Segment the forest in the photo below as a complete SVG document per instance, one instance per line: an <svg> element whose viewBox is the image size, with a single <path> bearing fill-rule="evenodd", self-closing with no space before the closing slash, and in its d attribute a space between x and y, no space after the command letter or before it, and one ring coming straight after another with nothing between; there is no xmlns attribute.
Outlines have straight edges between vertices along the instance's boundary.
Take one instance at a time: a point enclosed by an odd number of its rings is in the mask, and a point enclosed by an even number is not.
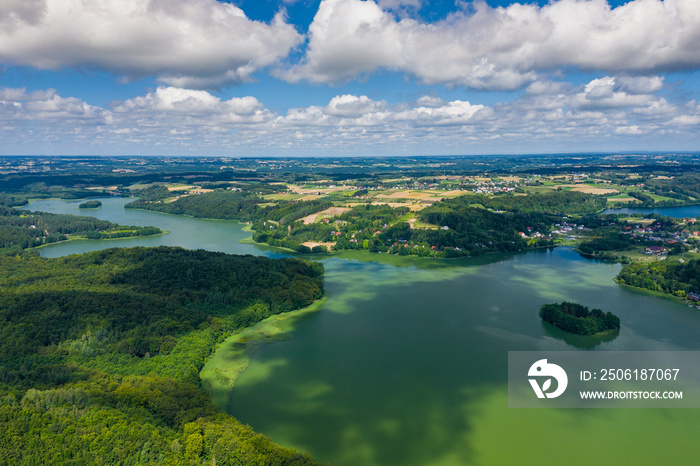
<svg viewBox="0 0 700 466"><path fill-rule="evenodd" d="M552 244L549 240L525 241L519 233L525 231L539 231L548 232L553 219L539 213L513 212L494 213L483 208L475 207L462 200L454 202L440 202L417 213L417 220L433 226L426 228L414 228L402 218L409 212L407 207L392 208L386 205L361 204L327 222L304 224L297 222L287 226L263 219L253 224L255 241L290 248L302 252L309 252L301 243L308 241L335 242L334 250L356 249L404 255L451 257L480 255L489 252L512 251L535 246L547 246Z"/></svg>
<svg viewBox="0 0 700 466"><path fill-rule="evenodd" d="M618 231L606 231L600 236L583 242L579 245L578 249L582 254L595 256L608 251L623 251L628 250L635 246L637 243L631 235L621 233Z"/></svg>
<svg viewBox="0 0 700 466"><path fill-rule="evenodd" d="M545 321L567 332L582 335L592 335L598 333L609 331L619 330L620 326L620 318L609 312L605 313L599 309L588 310L589 308L577 303L563 302L559 303L544 304L540 309L539 316Z"/></svg>
<svg viewBox="0 0 700 466"><path fill-rule="evenodd" d="M161 202L165 197L173 195L167 189L161 186L154 186L139 192L139 199L126 205L125 208L139 208L172 214L187 215L198 218L229 219L245 222L252 222L263 219L269 219L285 225L311 214L315 213L333 206L333 202L325 201L280 201L273 205L266 205L265 200L254 193L249 191L239 191L221 190L195 195L183 196L171 202Z"/></svg>
<svg viewBox="0 0 700 466"><path fill-rule="evenodd" d="M98 200L92 200L81 203L77 206L81 209L93 209L98 208L102 206L102 202Z"/></svg>
<svg viewBox="0 0 700 466"><path fill-rule="evenodd" d="M684 263L669 260L630 264L625 266L615 278L618 283L676 295L683 298L689 293L700 293L700 259L695 259Z"/></svg>
<svg viewBox="0 0 700 466"><path fill-rule="evenodd" d="M479 204L493 210L531 213L535 212L552 215L583 215L596 213L606 208L607 202L606 198L580 192L563 190L546 193L536 193L525 196L510 194L504 194L491 197L483 195L464 196L444 201L445 205L449 207L461 207L467 204Z"/></svg>
<svg viewBox="0 0 700 466"><path fill-rule="evenodd" d="M183 214L203 218L233 219L253 223L255 241L294 250L302 253L327 251L325 246L317 246L313 251L301 243L308 242L336 242L334 250L357 249L406 255L454 257L553 245L551 241L543 239L524 241L519 232L549 232L552 223L563 215L586 214L596 212L605 207L605 198L573 191L561 191L525 196L506 194L491 198L483 195L469 195L441 201L417 213L418 221L434 226L430 228L413 228L403 219L409 211L407 207L393 207L383 204L360 204L329 222L302 223L297 220L309 215L320 212L334 205L330 200L295 201L278 201L270 206L255 190L263 189L257 185L244 191L219 190L202 194L183 196L171 202L162 202L173 193L162 186L152 186L139 193L140 198L125 207L130 208L141 208L174 214Z"/></svg>
<svg viewBox="0 0 700 466"><path fill-rule="evenodd" d="M122 226L108 221L96 219L92 217L24 211L0 205L0 251L9 249L18 250L26 249L68 239L70 235L79 236L91 239L103 239L153 235L163 233L158 227Z"/></svg>
<svg viewBox="0 0 700 466"><path fill-rule="evenodd" d="M231 332L275 314L307 306L323 295L323 265L295 259L273 259L162 247L154 248L111 249L49 260L29 252L0 256L0 318L2 336L0 347L0 464L140 464L144 463L201 464L314 464L310 457L280 447L228 416L216 411L199 382L198 373L214 346Z"/></svg>

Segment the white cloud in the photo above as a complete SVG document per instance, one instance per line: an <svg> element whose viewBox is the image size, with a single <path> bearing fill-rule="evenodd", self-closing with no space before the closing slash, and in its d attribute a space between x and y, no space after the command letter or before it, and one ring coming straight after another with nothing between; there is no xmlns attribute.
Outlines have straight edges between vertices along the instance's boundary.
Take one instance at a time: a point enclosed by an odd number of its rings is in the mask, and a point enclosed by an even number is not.
<svg viewBox="0 0 700 466"><path fill-rule="evenodd" d="M113 112L127 119L132 113L136 116L145 115L150 115L152 120L160 125L206 125L210 126L225 124L252 124L270 120L274 116L255 97L249 96L228 99L224 101L206 91L186 89L171 87L160 87L156 90L142 97L137 97L113 105Z"/></svg>
<svg viewBox="0 0 700 466"><path fill-rule="evenodd" d="M63 98L53 89L28 93L23 89L1 88L0 93L0 120L30 121L37 120L57 120L63 124L76 124L75 120L88 121L94 123L105 123L111 121L110 113L98 107L92 106L79 99L71 97Z"/></svg>
<svg viewBox="0 0 700 466"><path fill-rule="evenodd" d="M545 80L538 80L529 85L525 90L526 93L530 95L548 95L557 94L569 87L567 83L549 81Z"/></svg>
<svg viewBox="0 0 700 466"><path fill-rule="evenodd" d="M65 67L98 68L131 78L154 75L164 82L180 86L207 88L249 80L256 70L270 65L287 56L291 48L299 44L302 38L283 16L278 14L270 24L249 20L242 10L231 4L207 0L18 0L4 1L0 10L0 60L12 64L32 66L43 69L60 69Z"/></svg>
<svg viewBox="0 0 700 466"><path fill-rule="evenodd" d="M478 113L485 114L491 113L482 105L474 105L465 101L456 100L440 106L421 106L408 110L403 111L396 114L394 119L398 121L411 121L420 126L443 125L458 125L471 124L478 120L476 117Z"/></svg>
<svg viewBox="0 0 700 466"><path fill-rule="evenodd" d="M650 76L646 77L621 77L616 79L622 89L633 94L646 94L659 91L663 88L664 78L659 76Z"/></svg>
<svg viewBox="0 0 700 466"><path fill-rule="evenodd" d="M584 86L583 90L575 95L569 104L576 108L593 110L605 108L609 109L635 107L645 107L662 98L646 93L637 93L655 87L655 83L663 81L658 78L649 78L644 81L625 79L620 79L613 77L608 76L593 80ZM630 93L630 88L636 91Z"/></svg>
<svg viewBox="0 0 700 466"><path fill-rule="evenodd" d="M628 135L636 135L643 134L643 130L642 132L637 125L634 125L630 126L622 126L615 129L615 134Z"/></svg>
<svg viewBox="0 0 700 466"><path fill-rule="evenodd" d="M70 146L89 153L104 153L112 150L118 153L181 153L262 155L301 154L454 153L500 151L533 152L544 146L552 150L607 150L614 141L627 141L639 148L650 148L650 143L699 142L700 106L693 100L682 105L670 103L655 93L635 93L657 88L654 77L633 87L625 77L606 76L575 87L567 83L546 83L512 101L488 106L463 100L446 101L434 95L392 104L363 95L343 94L331 98L327 104L290 109L280 114L271 111L255 97L247 96L224 99L206 91L162 86L151 92L100 109L74 97L64 97L52 90L27 93L24 89L0 88L0 139L4 140L0 152L11 153L32 148L30 152L41 153L48 144Z"/></svg>
<svg viewBox="0 0 700 466"><path fill-rule="evenodd" d="M423 0L379 0L378 5L384 9L398 9L408 7L416 8L420 8L423 4Z"/></svg>
<svg viewBox="0 0 700 466"><path fill-rule="evenodd" d="M386 102L377 102L370 99L366 96L344 95L333 97L326 108L326 112L331 115L343 117L357 117L369 113L374 113L382 109L386 106Z"/></svg>
<svg viewBox="0 0 700 466"><path fill-rule="evenodd" d="M417 100L417 104L424 107L439 107L444 105L445 101L439 97L431 96L422 96Z"/></svg>
<svg viewBox="0 0 700 466"><path fill-rule="evenodd" d="M443 83L485 89L516 89L534 80L541 73L564 67L575 67L586 70L605 70L617 73L647 73L697 68L700 64L700 12L696 0L634 0L613 9L605 0L558 0L544 6L513 4L505 8L492 8L484 2L473 2L471 10L458 11L440 22L426 23L409 18L397 19L379 6L389 7L389 3L357 0L323 0L309 30L309 43L305 57L300 64L277 74L291 81L307 80L326 83L342 82L381 68L409 73L425 83ZM659 86L659 82L644 82L642 78L629 78L629 92L651 92Z"/></svg>
<svg viewBox="0 0 700 466"><path fill-rule="evenodd" d="M482 105L476 105L463 101L446 102L432 97L422 97L415 103L404 103L389 107L384 101L375 101L365 96L344 95L334 97L326 107L314 106L289 110L286 116L281 116L276 119L277 125L314 126L335 128L340 127L347 128L355 126L365 128L370 127L390 132L397 128L405 129L412 128L453 125L469 125L477 122L490 113L490 109Z"/></svg>
<svg viewBox="0 0 700 466"><path fill-rule="evenodd" d="M4 28L13 28L19 23L24 23L30 25L35 25L45 13L46 8L45 4L45 0L4 0L0 5L0 25Z"/></svg>
<svg viewBox="0 0 700 466"><path fill-rule="evenodd" d="M695 126L700 125L700 115L680 115L670 120L667 124L672 125Z"/></svg>

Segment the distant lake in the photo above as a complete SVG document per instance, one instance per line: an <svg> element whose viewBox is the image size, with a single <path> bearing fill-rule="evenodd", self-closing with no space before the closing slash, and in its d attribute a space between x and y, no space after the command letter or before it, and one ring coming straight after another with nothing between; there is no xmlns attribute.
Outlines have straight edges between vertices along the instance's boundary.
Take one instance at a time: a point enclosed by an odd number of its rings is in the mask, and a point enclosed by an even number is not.
<svg viewBox="0 0 700 466"><path fill-rule="evenodd" d="M77 207L85 200L68 201L51 199L36 201L22 209L49 212L53 213L89 216L125 225L143 226L154 226L171 233L164 235L106 240L82 240L51 244L41 248L41 255L45 257L55 257L114 247L127 247L142 246L146 247L165 246L179 246L189 249L204 249L235 254L269 255L264 249L237 242L241 239L250 237L251 233L242 231L243 224L229 220L210 220L171 215L143 210L125 209L124 205L134 200L127 198L112 197L99 199L103 204L100 208L87 210Z"/></svg>
<svg viewBox="0 0 700 466"><path fill-rule="evenodd" d="M648 208L622 208L608 209L602 212L602 214L645 214L656 213L665 216L676 218L683 218L696 217L700 216L700 205L692 205L694 206L672 207Z"/></svg>
<svg viewBox="0 0 700 466"><path fill-rule="evenodd" d="M310 453L316 459L346 466L399 465L447 465L658 464L694 464L700 452L697 439L698 410L673 409L508 409L507 392L507 351L526 350L604 351L609 350L700 350L700 311L660 294L619 286L613 280L622 266L588 260L564 247L516 254L495 255L460 261L395 260L395 265L379 262L381 256L357 256L363 260L325 258L327 301L321 310L290 322L293 339L261 346L229 394L228 412L280 444ZM43 247L43 256L54 257L108 247L168 245L244 254L279 256L237 240L249 236L238 222L197 219L122 208L129 199L107 198L100 209L80 212L77 201L40 200L27 207L32 210L89 215L127 225L154 226L173 232L159 237L98 241L74 241ZM570 335L542 323L537 313L543 303L567 300L616 313L623 323L619 336L608 341Z"/></svg>

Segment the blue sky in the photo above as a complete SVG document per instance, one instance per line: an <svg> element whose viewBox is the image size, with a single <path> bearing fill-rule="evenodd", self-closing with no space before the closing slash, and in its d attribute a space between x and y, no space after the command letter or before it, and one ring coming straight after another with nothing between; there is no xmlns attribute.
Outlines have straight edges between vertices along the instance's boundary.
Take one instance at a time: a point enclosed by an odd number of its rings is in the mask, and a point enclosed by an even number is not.
<svg viewBox="0 0 700 466"><path fill-rule="evenodd" d="M696 0L557 0L520 3L497 0L474 2L458 0L232 0L7 0L0 7L0 154L210 155L221 156L346 156L469 154L607 151L697 151L700 137L700 10Z"/></svg>

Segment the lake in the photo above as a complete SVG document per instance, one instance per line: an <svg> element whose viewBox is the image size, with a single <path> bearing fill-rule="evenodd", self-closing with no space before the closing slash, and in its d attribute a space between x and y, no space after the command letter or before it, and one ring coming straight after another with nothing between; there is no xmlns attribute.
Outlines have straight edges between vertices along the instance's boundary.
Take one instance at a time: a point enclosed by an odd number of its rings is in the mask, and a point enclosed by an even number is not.
<svg viewBox="0 0 700 466"><path fill-rule="evenodd" d="M654 213L669 217L680 218L688 218L700 216L700 205L692 205L694 206L672 207L646 208L622 208L608 209L602 212L602 214L647 214Z"/></svg>
<svg viewBox="0 0 700 466"><path fill-rule="evenodd" d="M327 302L320 311L302 316L289 324L293 339L261 346L229 395L228 412L283 445L307 452L319 460L345 465L380 465L623 464L693 464L698 456L697 411L674 409L511 409L507 402L507 352L517 350L567 350L578 351L635 350L697 350L700 346L700 311L654 293L619 286L612 281L621 265L586 260L567 247L509 255L499 255L452 262L391 259L392 263L352 259L325 258ZM76 241L46 246L41 254L52 257L108 247L171 245L228 252L278 256L258 247L236 243L248 235L237 222L204 220L123 209L125 199L103 199L103 208L79 212L76 201L38 201L29 207L34 210L89 215L124 224L156 226L173 232L159 237L103 241ZM543 303L570 300L618 314L622 325L619 335L609 340L571 336L541 322L536 312ZM382 261L390 258L370 256Z"/></svg>
<svg viewBox="0 0 700 466"><path fill-rule="evenodd" d="M48 245L41 248L41 254L45 257L55 257L114 247L155 246L179 246L190 249L204 249L234 254L269 254L263 248L239 243L239 239L248 238L252 234L241 230L243 225L235 221L197 219L184 216L177 216L141 210L125 209L123 206L134 199L113 197L97 199L103 203L102 207L95 209L79 209L78 205L85 201L42 200L36 201L23 209L44 211L54 213L90 216L124 225L145 226L155 226L171 233L164 235L106 240L82 240Z"/></svg>

